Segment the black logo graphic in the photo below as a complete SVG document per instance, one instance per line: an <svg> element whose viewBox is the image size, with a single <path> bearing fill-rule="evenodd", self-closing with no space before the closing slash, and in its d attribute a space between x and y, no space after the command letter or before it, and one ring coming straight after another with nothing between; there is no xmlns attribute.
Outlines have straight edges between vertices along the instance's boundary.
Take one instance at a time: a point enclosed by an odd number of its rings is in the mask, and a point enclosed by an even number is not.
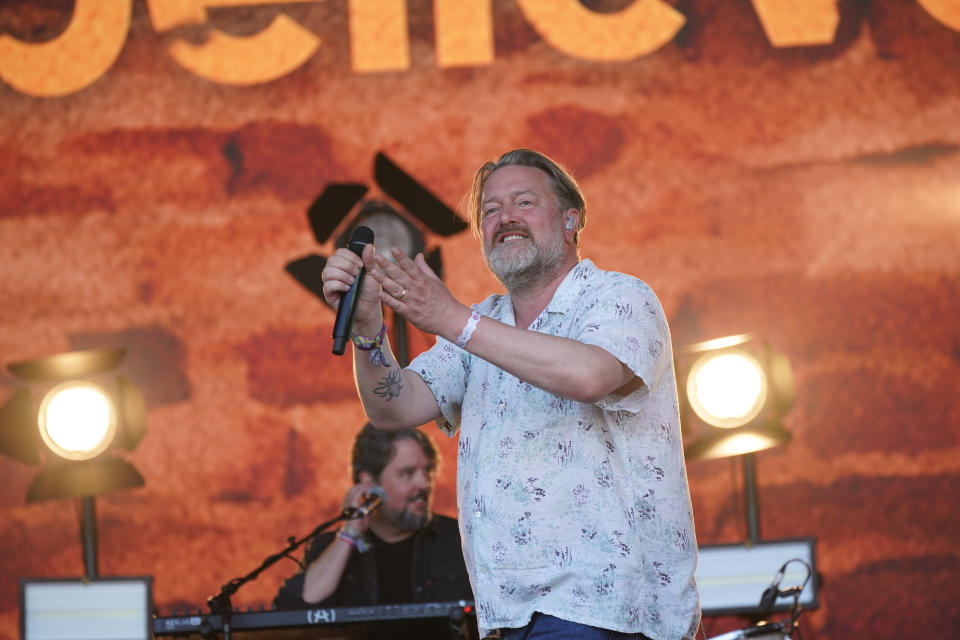
<svg viewBox="0 0 960 640"><path fill-rule="evenodd" d="M403 211L399 211L387 202L380 200L366 200L359 208L353 220L335 240L335 247L345 247L354 227L360 224L375 227L373 219L388 220L392 230L384 235L376 228L377 238L392 233L407 240L407 251L412 255L423 251L430 267L442 278L442 260L439 246L427 252L423 229L445 238L465 231L470 226L449 207L401 169L382 152L377 152L374 161L374 179L382 191L402 207ZM356 183L330 183L306 211L316 242L325 244L369 191L367 185ZM323 300L321 273L328 258L317 254L311 254L288 262L284 269L301 285Z"/></svg>

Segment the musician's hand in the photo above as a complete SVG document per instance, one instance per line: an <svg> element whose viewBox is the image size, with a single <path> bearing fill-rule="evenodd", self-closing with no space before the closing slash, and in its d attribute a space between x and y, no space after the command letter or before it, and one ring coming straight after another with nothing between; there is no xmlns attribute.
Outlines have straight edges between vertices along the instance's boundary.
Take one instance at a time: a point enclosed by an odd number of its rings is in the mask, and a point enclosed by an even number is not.
<svg viewBox="0 0 960 640"><path fill-rule="evenodd" d="M379 302L380 287L371 273L378 270L374 257L374 246L371 242L364 249L362 258L346 248L339 249L329 257L322 272L323 294L327 302L337 311L343 296L354 282L362 267L366 267L367 274L363 282L354 316L354 331L362 335L375 335L379 332L382 320L382 311Z"/></svg>
<svg viewBox="0 0 960 640"><path fill-rule="evenodd" d="M373 274L381 287L380 300L420 330L428 333L442 336L451 341L455 340L471 313L471 309L458 301L442 281L427 264L421 252L413 260L397 248L392 248L395 263L380 254L374 257L381 270Z"/></svg>
<svg viewBox="0 0 960 640"><path fill-rule="evenodd" d="M356 509L362 505L368 493L375 485L372 481L368 480L352 486L344 497L343 504L344 509L351 508ZM359 518L349 519L345 521L342 528L355 535L363 535L369 526L369 515Z"/></svg>

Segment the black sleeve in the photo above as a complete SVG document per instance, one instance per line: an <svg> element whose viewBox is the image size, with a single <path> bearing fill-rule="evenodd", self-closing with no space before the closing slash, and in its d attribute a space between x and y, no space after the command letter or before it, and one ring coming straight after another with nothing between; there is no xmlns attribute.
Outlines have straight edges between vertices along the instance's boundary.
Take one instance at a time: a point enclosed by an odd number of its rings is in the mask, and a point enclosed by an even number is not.
<svg viewBox="0 0 960 640"><path fill-rule="evenodd" d="M304 552L304 565L308 566L318 558L322 553L336 538L336 532L328 532L316 536L308 542Z"/></svg>
<svg viewBox="0 0 960 640"><path fill-rule="evenodd" d="M302 597L305 576L304 571L300 571L284 581L273 602L274 609L301 609L327 606L337 592L325 600L318 603L306 603ZM335 533L326 533L314 538L308 543L304 553L304 563L307 567L318 558L322 552L334 539Z"/></svg>
<svg viewBox="0 0 960 640"><path fill-rule="evenodd" d="M273 603L273 607L277 609L303 609L314 605L309 605L302 600L302 595L304 580L304 573L300 572L285 580L275 597Z"/></svg>

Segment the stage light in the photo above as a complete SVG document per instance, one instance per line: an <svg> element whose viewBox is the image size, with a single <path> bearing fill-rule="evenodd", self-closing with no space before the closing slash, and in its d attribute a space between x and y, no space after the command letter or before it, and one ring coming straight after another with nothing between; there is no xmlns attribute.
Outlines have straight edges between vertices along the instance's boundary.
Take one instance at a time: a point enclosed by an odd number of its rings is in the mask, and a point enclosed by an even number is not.
<svg viewBox="0 0 960 640"><path fill-rule="evenodd" d="M748 353L741 351L725 351L727 352L705 354L695 362L688 377L687 392L691 407L702 420L716 427L727 428L737 427L747 423L757 416L766 401L767 391L766 377L759 362Z"/></svg>
<svg viewBox="0 0 960 640"><path fill-rule="evenodd" d="M32 383L36 392L45 391L37 409L33 403L31 388L17 389L0 408L0 453L30 465L43 466L27 490L27 503L57 498L72 497L81 500L81 533L87 578L95 577L97 573L94 497L107 492L143 485L144 479L131 463L108 453L113 449L132 450L146 433L144 395L131 383L121 376L106 375L119 365L125 354L124 349L70 352L30 361L7 364L7 369L19 379Z"/></svg>
<svg viewBox="0 0 960 640"><path fill-rule="evenodd" d="M760 427L742 427L731 433L714 433L701 437L685 447L685 457L690 460L700 460L730 457L758 452L784 444L790 440L790 433L777 423Z"/></svg>
<svg viewBox="0 0 960 640"><path fill-rule="evenodd" d="M791 437L779 423L794 403L794 388L791 368L785 356L770 345L758 342L748 334L740 334L696 343L680 350L677 365L681 389L686 392L681 396L682 422L685 434L699 437L684 449L688 459L710 459L760 451L786 442Z"/></svg>
<svg viewBox="0 0 960 640"><path fill-rule="evenodd" d="M759 540L759 524L754 453L787 443L792 436L780 423L795 401L792 373L788 358L768 344L758 342L749 334L739 334L698 343L679 349L676 366L681 395L681 423L685 440L684 455L687 460L703 460L739 456L743 464L745 508L748 540L752 542Z"/></svg>
<svg viewBox="0 0 960 640"><path fill-rule="evenodd" d="M117 428L117 417L113 402L101 387L90 382L72 381L60 384L50 390L41 402L38 419L39 431L44 442L52 452L68 460L85 460L92 459L106 450L114 439Z"/></svg>
<svg viewBox="0 0 960 640"><path fill-rule="evenodd" d="M424 251L425 241L424 233L387 202L372 200L363 204L356 216L336 240L336 246L345 247L355 228L361 225L370 228L374 233L374 245L376 253L389 256L391 247L398 247L411 258Z"/></svg>

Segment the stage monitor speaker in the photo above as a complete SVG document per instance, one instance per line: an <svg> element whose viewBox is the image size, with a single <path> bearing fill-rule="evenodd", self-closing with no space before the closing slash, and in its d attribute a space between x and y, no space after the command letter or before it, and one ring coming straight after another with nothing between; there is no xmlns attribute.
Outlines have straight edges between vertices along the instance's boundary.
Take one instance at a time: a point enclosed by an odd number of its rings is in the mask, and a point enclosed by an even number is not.
<svg viewBox="0 0 960 640"><path fill-rule="evenodd" d="M152 636L152 577L112 577L91 579L55 578L21 578L20 583L20 636L22 640L149 640Z"/></svg>
<svg viewBox="0 0 960 640"><path fill-rule="evenodd" d="M782 567L784 572L779 581L779 590L802 585L799 602L805 610L818 607L818 582L814 555L815 538L804 538L763 541L752 544L744 543L700 546L696 578L700 593L703 615L764 615L771 612L782 612L790 609L794 599L774 593L768 611L761 607L761 600ZM807 568L803 565L810 566L810 575L808 580ZM796 558L802 562L787 562Z"/></svg>

